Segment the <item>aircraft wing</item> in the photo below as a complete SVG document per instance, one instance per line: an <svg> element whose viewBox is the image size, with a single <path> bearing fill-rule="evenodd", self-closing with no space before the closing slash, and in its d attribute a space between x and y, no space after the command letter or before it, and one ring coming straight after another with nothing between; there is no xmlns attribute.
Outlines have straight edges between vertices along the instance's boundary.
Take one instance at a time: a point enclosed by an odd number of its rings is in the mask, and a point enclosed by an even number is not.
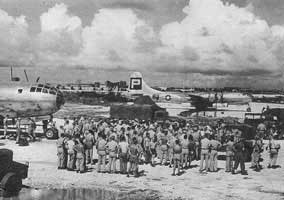
<svg viewBox="0 0 284 200"><path fill-rule="evenodd" d="M205 98L202 97L197 95L187 94L187 96L191 102L191 103L196 109L202 111L202 110L206 110L209 108L207 107L212 107L212 102L209 101L209 99Z"/></svg>

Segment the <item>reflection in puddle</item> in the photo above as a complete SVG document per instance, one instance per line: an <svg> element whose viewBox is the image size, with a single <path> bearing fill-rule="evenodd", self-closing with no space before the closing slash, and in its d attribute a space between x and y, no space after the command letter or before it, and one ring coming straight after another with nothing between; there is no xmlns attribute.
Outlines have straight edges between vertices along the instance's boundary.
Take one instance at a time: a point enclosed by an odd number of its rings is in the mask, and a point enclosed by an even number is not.
<svg viewBox="0 0 284 200"><path fill-rule="evenodd" d="M1 199L6 200L121 200L119 199L128 200L143 200L160 199L155 191L142 191L136 190L138 191L124 192L113 191L102 189L87 189L71 188L69 189L38 189L40 190L32 189L23 189L17 197L3 198Z"/></svg>

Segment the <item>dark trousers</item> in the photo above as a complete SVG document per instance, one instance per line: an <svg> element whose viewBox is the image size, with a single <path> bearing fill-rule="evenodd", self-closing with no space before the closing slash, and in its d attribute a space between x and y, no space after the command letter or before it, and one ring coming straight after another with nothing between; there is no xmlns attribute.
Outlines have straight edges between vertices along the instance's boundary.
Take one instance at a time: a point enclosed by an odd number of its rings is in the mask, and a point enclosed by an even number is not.
<svg viewBox="0 0 284 200"><path fill-rule="evenodd" d="M67 166L67 153L62 149L58 149L57 155L58 157L58 168L63 169L65 169Z"/></svg>
<svg viewBox="0 0 284 200"><path fill-rule="evenodd" d="M81 154L77 154L76 161L76 169L77 171L84 172L85 170L85 156Z"/></svg>
<svg viewBox="0 0 284 200"><path fill-rule="evenodd" d="M75 168L75 164L76 160L75 153L73 152L68 152L68 156L67 167L69 170L74 170Z"/></svg>
<svg viewBox="0 0 284 200"><path fill-rule="evenodd" d="M237 169L239 164L240 164L242 174L243 173L245 172L244 154L242 152L238 152L235 154L235 158L234 169L235 170Z"/></svg>
<svg viewBox="0 0 284 200"><path fill-rule="evenodd" d="M127 158L127 154L126 153L122 153L119 155L120 161L120 172L126 174L127 172L127 163L128 159Z"/></svg>
<svg viewBox="0 0 284 200"><path fill-rule="evenodd" d="M16 136L16 143L19 143L20 138L21 134L21 130L19 129L17 129Z"/></svg>
<svg viewBox="0 0 284 200"><path fill-rule="evenodd" d="M86 162L88 164L92 162L93 154L93 149L91 148L87 148L86 150L85 148Z"/></svg>
<svg viewBox="0 0 284 200"><path fill-rule="evenodd" d="M152 157L151 159L152 155L150 150L146 150L144 155L145 157L145 162L146 164L151 163Z"/></svg>

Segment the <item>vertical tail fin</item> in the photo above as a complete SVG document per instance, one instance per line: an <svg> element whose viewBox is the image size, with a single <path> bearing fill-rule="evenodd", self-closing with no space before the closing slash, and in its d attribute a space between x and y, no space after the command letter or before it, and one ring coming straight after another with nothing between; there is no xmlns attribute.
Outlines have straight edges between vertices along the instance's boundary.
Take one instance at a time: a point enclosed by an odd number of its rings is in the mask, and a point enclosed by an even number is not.
<svg viewBox="0 0 284 200"><path fill-rule="evenodd" d="M129 86L130 91L142 91L143 89L142 85L143 85L142 81L143 82L142 74L139 72L135 72L131 74L130 79L130 88Z"/></svg>
<svg viewBox="0 0 284 200"><path fill-rule="evenodd" d="M152 97L155 94L159 94L162 92L153 89L149 86L146 83L143 79L142 74L139 72L135 72L131 74L130 78L130 82L129 91L136 94L140 94L147 95Z"/></svg>

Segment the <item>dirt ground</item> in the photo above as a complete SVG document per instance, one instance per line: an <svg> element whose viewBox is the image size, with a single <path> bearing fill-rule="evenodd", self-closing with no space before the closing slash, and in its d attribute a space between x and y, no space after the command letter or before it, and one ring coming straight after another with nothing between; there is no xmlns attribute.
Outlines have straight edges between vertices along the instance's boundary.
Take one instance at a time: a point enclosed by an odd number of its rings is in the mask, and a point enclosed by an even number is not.
<svg viewBox="0 0 284 200"><path fill-rule="evenodd" d="M55 141L43 139L42 141L35 142L25 147L21 147L15 144L15 141L5 140L0 140L0 148L8 148L14 151L14 160L20 162L29 162L29 171L28 178L23 181L25 185L37 188L98 188L96 187L124 190L133 190L137 189L142 190L154 190L167 199L181 198L186 199L243 199L248 200L253 199L257 200L266 199L284 199L284 167L276 169L267 169L268 156L268 152L264 151L262 155L265 161L261 163L265 168L260 172L256 172L249 169L250 163L246 163L246 169L248 169L248 176L243 176L239 174L235 175L224 172L225 162L220 160L218 163L219 171L215 173L201 174L198 172L199 162L194 161L192 164L194 167L185 171L185 173L180 176L171 177L172 169L164 166L160 166L152 167L148 165L139 165L140 170L144 170L144 176L137 178L132 177L128 178L124 175L116 174L97 174L95 165L91 166L89 172L83 174L62 170L57 170L56 162L57 158ZM279 165L284 166L284 141L278 141L281 145L278 161Z"/></svg>

